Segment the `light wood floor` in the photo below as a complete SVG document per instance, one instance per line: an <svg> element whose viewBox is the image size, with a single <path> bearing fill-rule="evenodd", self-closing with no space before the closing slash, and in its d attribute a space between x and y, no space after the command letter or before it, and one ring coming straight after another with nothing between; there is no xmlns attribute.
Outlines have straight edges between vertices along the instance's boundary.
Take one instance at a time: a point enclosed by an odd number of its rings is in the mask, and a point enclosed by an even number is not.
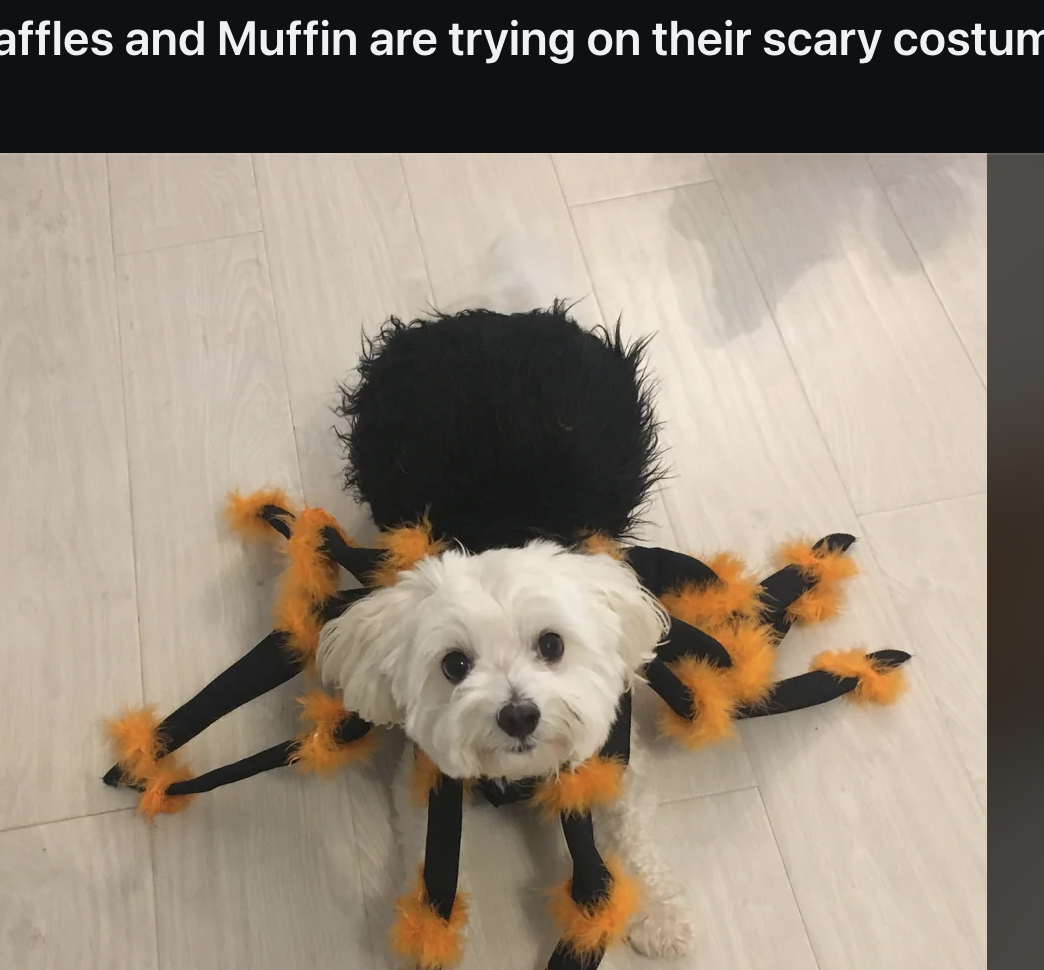
<svg viewBox="0 0 1044 970"><path fill-rule="evenodd" d="M657 332L651 352L675 477L657 500L651 536L697 554L730 547L760 565L786 536L845 530L861 536L846 616L787 639L782 673L799 672L818 649L856 645L909 649L912 692L895 708L869 711L843 704L745 725L741 741L695 756L657 743L653 762L662 804L653 831L692 891L701 937L683 966L712 970L984 970L986 952L986 156L838 155L216 155L4 156L0 160L0 613L0 966L7 970L373 970L389 966L383 943L394 865L386 781L396 744L391 736L377 765L325 782L272 773L214 793L148 830L125 795L104 788L99 718L147 700L168 712L265 633L276 565L222 533L219 506L228 487L281 483L365 534L366 524L340 493L330 402L355 361L361 334L387 317L480 303L519 309L570 296L585 323L622 319L628 335ZM554 942L540 890L563 874L558 838L523 811L481 809L468 820L464 861L475 895L468 969L537 970ZM279 741L294 731L292 684L218 724L186 750L198 771ZM605 961L608 969L654 966L626 952Z"/></svg>

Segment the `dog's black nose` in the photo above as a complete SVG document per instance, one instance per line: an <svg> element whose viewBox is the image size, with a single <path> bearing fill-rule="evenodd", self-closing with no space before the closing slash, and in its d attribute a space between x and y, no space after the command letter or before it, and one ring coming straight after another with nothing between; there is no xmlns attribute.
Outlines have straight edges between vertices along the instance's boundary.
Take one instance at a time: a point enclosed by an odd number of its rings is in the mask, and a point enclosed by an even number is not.
<svg viewBox="0 0 1044 970"><path fill-rule="evenodd" d="M496 720L499 727L509 736L521 740L527 738L535 731L540 719L540 709L530 701L511 701L502 707L497 713Z"/></svg>

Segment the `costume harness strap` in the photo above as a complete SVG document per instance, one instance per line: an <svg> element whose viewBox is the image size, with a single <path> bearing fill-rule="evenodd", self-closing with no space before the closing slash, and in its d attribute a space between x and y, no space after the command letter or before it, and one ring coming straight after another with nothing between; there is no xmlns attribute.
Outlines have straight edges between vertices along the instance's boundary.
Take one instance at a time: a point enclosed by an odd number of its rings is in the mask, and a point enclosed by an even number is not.
<svg viewBox="0 0 1044 970"><path fill-rule="evenodd" d="M326 773L367 757L372 749L371 725L343 707L339 699L317 690L299 699L306 728L301 734L234 763L194 777L177 759L176 751L221 717L313 666L320 628L376 587L393 583L398 572L442 548L424 524L384 534L379 548L356 547L322 509L293 510L284 494L272 491L229 501L231 524L251 534L278 532L285 538L288 561L276 607L276 629L180 708L159 722L149 710L132 713L108 725L118 762L103 776L106 784L140 791L139 810L149 818L181 810L194 795L285 765ZM781 569L754 584L731 556L704 562L666 549L633 547L622 552L644 585L664 603L671 615L670 633L641 675L665 703L660 722L663 733L694 747L730 734L734 721L800 710L846 695L883 704L894 699L904 686L899 668L910 656L901 651L822 653L807 673L776 682L770 677L776 649L793 622L819 622L838 609L838 583L856 570L845 554L855 538L837 533L810 546L794 545L785 550ZM468 905L457 890L464 797L474 787L494 805L528 799L559 821L573 863L572 874L553 892L552 911L562 935L550 958L547 970L593 970L609 948L621 939L638 901L635 885L616 861L598 854L592 810L619 797L630 752L632 694L629 689L621 696L611 733L598 755L551 778L505 784L493 779L454 779L443 775L417 748L415 789L428 810L425 859L412 893L398 902L392 946L423 970L444 970L459 961ZM337 590L339 565L365 586L359 589ZM588 544L588 551L612 551L612 544Z"/></svg>

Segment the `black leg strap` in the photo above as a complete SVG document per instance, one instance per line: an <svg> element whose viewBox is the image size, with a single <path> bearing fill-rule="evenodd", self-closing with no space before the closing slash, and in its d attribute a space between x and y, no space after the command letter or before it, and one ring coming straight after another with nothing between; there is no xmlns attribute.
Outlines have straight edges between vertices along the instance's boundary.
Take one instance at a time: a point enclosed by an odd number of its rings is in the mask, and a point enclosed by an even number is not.
<svg viewBox="0 0 1044 970"><path fill-rule="evenodd" d="M666 663L685 657L706 660L716 667L727 668L732 666L732 661L728 652L720 642L709 634L673 616L670 619L670 629L667 639L657 647L656 658Z"/></svg>
<svg viewBox="0 0 1044 970"><path fill-rule="evenodd" d="M322 529L323 548L327 555L353 576L359 583L364 583L367 576L377 565L382 555L382 550L349 546L339 532L334 528L327 526ZM292 512L275 505L268 504L262 507L260 517L288 540L293 532L290 523L296 519Z"/></svg>
<svg viewBox="0 0 1044 970"><path fill-rule="evenodd" d="M174 782L166 787L164 794L173 797L204 793L267 771L290 765L297 759L301 742L299 737L285 741L233 763L217 768L193 778ZM338 746L347 746L365 737L373 726L353 713L349 713L338 724L333 733L333 739ZM144 784L125 785L139 791L145 791Z"/></svg>
<svg viewBox="0 0 1044 970"><path fill-rule="evenodd" d="M761 583L762 621L772 626L777 641L781 640L790 629L791 621L788 615L789 608L801 596L816 585L816 580L803 572L796 565L788 565L770 576ZM855 537L847 534L831 534L818 541L813 547L814 551L826 550L844 553L856 542Z"/></svg>
<svg viewBox="0 0 1044 970"><path fill-rule="evenodd" d="M600 964L603 957L599 956L595 959L580 955L564 942L559 942L548 961L547 970L592 970Z"/></svg>
<svg viewBox="0 0 1044 970"><path fill-rule="evenodd" d="M291 739L229 765L218 768L189 780L173 783L166 790L166 794L173 796L203 793L276 768L287 766L294 762L300 743L298 739ZM344 746L360 740L372 730L372 725L352 713L340 721L333 735L336 745Z"/></svg>
<svg viewBox="0 0 1044 970"><path fill-rule="evenodd" d="M325 552L360 583L365 584L368 576L378 565L384 551L378 549L349 546L337 530L325 526L322 531Z"/></svg>
<svg viewBox="0 0 1044 970"><path fill-rule="evenodd" d="M645 675L650 688L658 694L667 704L674 713L683 718L690 719L695 716L692 693L681 682L662 660L656 659L648 664L645 670Z"/></svg>
<svg viewBox="0 0 1044 970"><path fill-rule="evenodd" d="M177 796L204 793L264 772L287 765L297 747L296 740L289 740L229 765L218 768L188 780L173 783L165 789L168 796Z"/></svg>
<svg viewBox="0 0 1044 970"><path fill-rule="evenodd" d="M547 963L548 970L593 970L599 966L608 947L623 937L627 921L633 911L635 900L633 888L622 871L610 869L600 855L595 844L593 820L590 812L580 814L562 813L561 823L573 864L573 870L566 897L563 887L554 902L555 915L561 925L563 935Z"/></svg>
<svg viewBox="0 0 1044 970"><path fill-rule="evenodd" d="M744 706L737 709L735 717L739 719L748 719L796 711L826 703L844 695L858 686L858 677L836 678L826 670L815 670L782 680L774 684L766 698L761 704Z"/></svg>
<svg viewBox="0 0 1044 970"><path fill-rule="evenodd" d="M414 751L415 769L421 773L415 781L427 785L427 826L424 861L416 882L407 894L399 898L396 905L397 917L391 929L391 947L403 958L403 965L422 970L445 970L458 964L462 954L463 937L467 916L467 903L457 893L463 807L463 783L440 773L418 749Z"/></svg>
<svg viewBox="0 0 1044 970"><path fill-rule="evenodd" d="M340 616L353 604L368 595L372 591L364 587L356 589L340 591L326 601L319 612L319 621L322 626Z"/></svg>
<svg viewBox="0 0 1044 970"><path fill-rule="evenodd" d="M290 511L273 504L266 504L261 508L260 517L270 526L286 538L290 539L291 531L290 522L294 521L295 517Z"/></svg>
<svg viewBox="0 0 1044 970"><path fill-rule="evenodd" d="M703 586L720 579L708 565L693 557L676 551L657 547L636 547L628 549L628 561L646 588L659 597L670 591L686 586ZM762 582L762 598L765 604L763 615L765 621L774 627L777 639L781 639L790 627L787 610L802 594L815 585L815 579L806 576L794 565L783 568ZM825 536L813 546L814 551L826 549L832 552L846 552L855 541L852 535L840 533ZM664 659L676 659L673 655Z"/></svg>
<svg viewBox="0 0 1044 970"><path fill-rule="evenodd" d="M461 781L443 776L429 792L425 856L423 868L423 882L427 901L444 921L449 921L457 891L462 825L463 799L463 785Z"/></svg>
<svg viewBox="0 0 1044 970"><path fill-rule="evenodd" d="M595 845L592 816L588 813L583 815L563 815L561 821L567 844L573 863L573 874L570 887L570 897L576 906L589 909L605 902L611 890L612 878ZM548 970L594 970L601 963L605 951L578 951L568 940L562 939L555 948L548 963Z"/></svg>
<svg viewBox="0 0 1044 970"><path fill-rule="evenodd" d="M595 845L592 814L588 812L583 814L562 814L561 823L567 845L573 864L573 873L569 895L577 905L589 907L607 898L611 887L611 875Z"/></svg>
<svg viewBox="0 0 1044 970"><path fill-rule="evenodd" d="M739 708L734 717L741 719L747 719L797 711L829 702L851 692L859 686L859 676L838 677L826 669L811 671L777 682L762 703ZM910 654L900 650L885 649L868 654L867 658L877 666L884 668L897 668L910 659Z"/></svg>
<svg viewBox="0 0 1044 970"><path fill-rule="evenodd" d="M795 565L788 565L770 576L761 583L762 619L772 627L776 642L781 641L792 625L787 613L788 609L798 598L815 585L815 580L805 575Z"/></svg>
<svg viewBox="0 0 1044 970"><path fill-rule="evenodd" d="M656 547L644 547L636 546L627 549L627 561L635 571L645 588L658 597L671 590L690 584L702 585L719 579L709 566L694 557L672 550Z"/></svg>
<svg viewBox="0 0 1044 970"><path fill-rule="evenodd" d="M302 669L302 659L285 649L286 633L273 631L194 696L161 722L157 731L163 739L163 753L168 754L178 749L223 716L291 679ZM116 788L121 782L119 765L113 765L102 779L106 784Z"/></svg>

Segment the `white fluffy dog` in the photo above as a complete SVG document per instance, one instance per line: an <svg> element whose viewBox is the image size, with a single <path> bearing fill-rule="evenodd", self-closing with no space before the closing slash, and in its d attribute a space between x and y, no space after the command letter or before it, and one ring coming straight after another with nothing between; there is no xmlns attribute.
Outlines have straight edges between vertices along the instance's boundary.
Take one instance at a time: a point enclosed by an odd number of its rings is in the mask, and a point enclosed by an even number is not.
<svg viewBox="0 0 1044 970"><path fill-rule="evenodd" d="M421 562L393 586L376 591L323 628L317 660L319 673L327 687L343 691L345 705L376 724L401 725L448 776L516 780L555 773L563 765L577 765L597 752L609 733L618 700L665 633L668 621L664 609L627 565L608 556L577 553L550 541L534 541L520 548L495 549L471 555L455 548ZM600 841L623 862L642 885L642 907L627 929L633 948L646 955L677 956L686 952L692 933L679 888L671 878L646 832L652 802L641 775L641 750L634 740L622 799L595 817ZM408 745L396 779L394 798L408 873L423 859L426 815L408 796L414 753Z"/></svg>

